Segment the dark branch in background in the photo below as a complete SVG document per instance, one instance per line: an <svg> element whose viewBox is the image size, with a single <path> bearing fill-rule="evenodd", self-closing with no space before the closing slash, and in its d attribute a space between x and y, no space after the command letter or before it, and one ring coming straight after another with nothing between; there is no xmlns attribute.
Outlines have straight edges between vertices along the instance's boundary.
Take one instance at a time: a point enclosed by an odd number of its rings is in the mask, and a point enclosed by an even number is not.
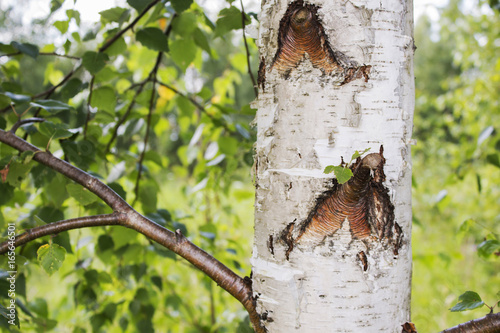
<svg viewBox="0 0 500 333"><path fill-rule="evenodd" d="M60 54L55 52L41 52L37 55L46 56L53 56L66 58L71 59L79 60L82 58L78 57L64 54ZM19 51L14 53L4 54L0 55L0 58L4 56L9 57L20 55L24 54L23 53Z"/></svg>
<svg viewBox="0 0 500 333"><path fill-rule="evenodd" d="M112 143L113 143L117 136L117 133L119 128L125 121L128 117L136 102L136 100L139 95L142 91L147 81L148 80L144 80L138 85L139 87L136 91L136 92L126 111L122 117L118 121L113 129L111 138L108 143L105 150L105 156L110 151Z"/></svg>
<svg viewBox="0 0 500 333"><path fill-rule="evenodd" d="M36 161L43 164L85 187L104 201L115 213L103 216L84 218L62 221L57 224L50 223L35 229L32 234L36 233L39 237L51 234L49 230L56 232L96 225L107 225L104 220L108 219L109 225L120 225L134 230L144 235L148 238L164 246L185 259L203 272L234 297L239 300L248 312L252 323L258 333L264 333L265 329L260 325L260 318L256 311L251 288L248 278L243 279L212 256L192 243L178 230L174 233L143 216L136 211L125 201L110 188L99 180L74 166L54 156L50 153L42 151L11 132L0 130L0 141L21 152L28 151L36 152L32 158ZM30 231L16 238L16 247L22 240L29 241L38 237L29 236ZM4 242L0 247L0 254L7 253L9 242Z"/></svg>
<svg viewBox="0 0 500 333"><path fill-rule="evenodd" d="M51 96L54 91L68 81L82 66L81 64L71 71L56 85L52 87L47 90L31 97L32 100L45 96L47 98Z"/></svg>
<svg viewBox="0 0 500 333"><path fill-rule="evenodd" d="M257 98L258 94L258 89L256 81L251 69L250 56L250 54L245 33L245 23L246 15L244 9L242 0L240 0L240 2L242 10L242 30L243 38L245 46L247 58L247 62L248 72L252 81L255 95Z"/></svg>
<svg viewBox="0 0 500 333"><path fill-rule="evenodd" d="M43 118L27 118L29 119L20 120L14 124L10 131L10 133L11 131L14 135L18 128L26 124L37 122L43 122L46 120Z"/></svg>
<svg viewBox="0 0 500 333"><path fill-rule="evenodd" d="M484 317L467 322L445 330L440 333L496 333L500 332L500 313L496 313L494 314L489 314Z"/></svg>
<svg viewBox="0 0 500 333"><path fill-rule="evenodd" d="M91 108L91 101L93 90L95 76L92 76L90 83L89 90L89 92L87 102L87 112L86 119L84 127L83 135L85 139L86 139L88 124L90 120Z"/></svg>
<svg viewBox="0 0 500 333"><path fill-rule="evenodd" d="M148 77L149 80L152 80L152 87L146 126L146 133L144 139L143 145L143 149L140 155L138 163L138 173L134 190L135 198L133 204L138 200L140 187L140 180L142 175L144 158L147 150L147 145L149 140L150 130L151 124L152 114L154 110L155 102L155 95L157 76L158 69L162 59L163 53L162 51L159 51L157 57L155 64ZM172 28L172 24L174 20L177 16L177 14L174 14L167 27L164 32L164 35L168 37L170 35Z"/></svg>
<svg viewBox="0 0 500 333"><path fill-rule="evenodd" d="M120 225L126 220L126 216L127 215L115 212L110 214L84 217L78 218L55 222L33 228L28 230L24 233L16 237L15 244L16 247L23 245L33 240L49 235L54 235L64 231L81 228L97 226ZM8 242L0 244L0 253L4 253L8 251L9 244Z"/></svg>
<svg viewBox="0 0 500 333"><path fill-rule="evenodd" d="M178 95L183 97L190 101L198 110L202 112L206 115L213 121L217 120L214 116L209 113L205 108L192 97L180 91L174 87L170 85L157 80L156 82L160 85L165 87L171 90ZM235 131L228 127L226 123L221 123L221 124L224 128L226 130L231 133L234 133Z"/></svg>
<svg viewBox="0 0 500 333"><path fill-rule="evenodd" d="M54 91L65 83L82 67L81 63L80 65L79 65L68 73L58 84L52 87L45 91L33 96L31 96L31 100L34 100L41 97L45 96L45 98L47 98L51 96ZM8 106L0 110L0 113L4 113L9 110L10 110L11 106ZM38 110L35 114L36 117L40 109L38 109Z"/></svg>
<svg viewBox="0 0 500 333"><path fill-rule="evenodd" d="M121 30L104 44L104 45L99 48L98 52L102 52L106 50L108 48L127 31L135 26L136 23L155 5L161 1L159 0L155 0L148 5L132 22L123 29Z"/></svg>

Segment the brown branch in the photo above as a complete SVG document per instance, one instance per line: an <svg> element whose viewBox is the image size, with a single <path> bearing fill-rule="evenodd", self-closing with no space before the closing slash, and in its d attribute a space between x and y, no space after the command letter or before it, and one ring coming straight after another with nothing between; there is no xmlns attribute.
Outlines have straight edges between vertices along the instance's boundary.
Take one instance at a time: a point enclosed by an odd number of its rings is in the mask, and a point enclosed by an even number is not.
<svg viewBox="0 0 500 333"><path fill-rule="evenodd" d="M85 139L86 139L88 124L90 120L91 108L91 101L93 90L95 76L93 75L90 82L88 99L87 100L87 113L84 128L83 135Z"/></svg>
<svg viewBox="0 0 500 333"><path fill-rule="evenodd" d="M20 127L26 124L37 122L43 122L46 120L43 118L39 118L33 117L35 118L29 118L22 120L19 119L13 126L10 131L10 132L15 133L19 127Z"/></svg>
<svg viewBox="0 0 500 333"><path fill-rule="evenodd" d="M83 217L50 223L27 230L26 232L20 235L16 236L13 246L17 247L23 245L33 240L49 235L54 235L64 231L88 227L99 226L118 225L123 223L126 219L126 214L116 213L93 216ZM7 242L0 244L0 254L6 253L12 245Z"/></svg>
<svg viewBox="0 0 500 333"><path fill-rule="evenodd" d="M56 85L52 87L45 91L31 97L32 100L39 98L43 96L49 96L58 88L68 81L82 66L81 64L71 71Z"/></svg>
<svg viewBox="0 0 500 333"><path fill-rule="evenodd" d="M171 90L178 95L189 100L198 110L204 113L213 121L217 120L214 116L209 113L205 108L192 97L180 91L174 87L170 85L157 80L156 82L160 85L165 87ZM231 133L235 133L235 131L228 127L226 123L221 123L225 130L226 130Z"/></svg>
<svg viewBox="0 0 500 333"><path fill-rule="evenodd" d="M258 94L258 89L256 81L251 69L250 56L249 48L248 45L245 33L245 23L246 15L244 9L242 0L240 0L240 2L242 10L241 12L242 16L242 31L245 48L246 49L247 61L248 72L252 81L255 95L257 98Z"/></svg>
<svg viewBox="0 0 500 333"><path fill-rule="evenodd" d="M32 158L36 161L43 164L85 187L104 201L107 205L113 209L114 213L104 218L109 218L109 225L118 224L139 232L148 238L164 246L188 261L212 279L221 287L242 303L249 314L251 321L257 333L264 333L265 329L260 325L260 318L256 310L250 283L248 278L243 279L212 256L192 243L178 230L174 233L150 220L140 214L110 188L99 180L74 166L54 156L49 152L44 152L12 133L0 129L0 141L21 152L28 151L36 152ZM90 226L99 218L93 218L73 220L73 224L79 228ZM69 221L63 221L54 226L54 232L59 232L64 225L68 230L74 229L68 226ZM40 235L46 235L43 230L37 229ZM4 248L8 242L4 242L0 248ZM42 227L49 228L54 224L50 224ZM110 216L115 214L116 218Z"/></svg>
<svg viewBox="0 0 500 333"><path fill-rule="evenodd" d="M138 96L142 91L147 80L143 80L140 85L139 83L139 88L137 89L135 94L126 111L123 116L119 119L114 128L113 127L112 135L106 147L105 152L105 156L110 151L112 143L113 143L117 136L117 134L119 127L123 124L130 114L136 102L136 100Z"/></svg>
<svg viewBox="0 0 500 333"><path fill-rule="evenodd" d="M55 52L41 52L37 55L46 56L53 56L66 58L71 59L79 60L82 58L78 57L69 55L61 54L59 54ZM0 58L4 56L8 57L15 56L23 54L21 51L13 53L6 54L2 54L1 53Z"/></svg>
<svg viewBox="0 0 500 333"><path fill-rule="evenodd" d="M101 47L100 47L98 51L101 52L105 51L108 48L125 33L125 32L134 27L137 22L155 5L161 1L159 0L155 0L148 5L130 24L120 31L110 39Z"/></svg>
<svg viewBox="0 0 500 333"><path fill-rule="evenodd" d="M442 331L441 333L496 333L500 332L500 313L496 313L494 314L489 314L484 317L470 321Z"/></svg>

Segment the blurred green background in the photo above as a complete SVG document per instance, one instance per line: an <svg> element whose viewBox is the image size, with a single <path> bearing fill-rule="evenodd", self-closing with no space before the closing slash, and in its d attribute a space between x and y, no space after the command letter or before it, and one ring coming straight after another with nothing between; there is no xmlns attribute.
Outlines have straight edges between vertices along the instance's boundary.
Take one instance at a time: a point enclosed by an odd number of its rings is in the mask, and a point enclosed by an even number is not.
<svg viewBox="0 0 500 333"><path fill-rule="evenodd" d="M252 159L255 130L250 124L256 112L250 105L255 97L247 61L248 54L254 78L258 68L256 39L258 3L246 1L244 16L239 2L175 1L157 4L106 51L93 54L99 47L136 18L150 1L111 1L93 18L69 0L35 1L23 0L0 2L0 128L9 129L18 119L8 105L15 100L17 113L44 116L62 133L58 141L46 125L34 124L19 129L17 134L100 178L147 216L170 229L180 229L192 240L242 276L249 275L253 236L253 208ZM413 253L412 320L420 332L435 332L487 314L487 307L463 312L449 312L466 290L476 291L490 307L500 300L499 228L500 212L500 56L500 30L498 1L452 1L439 7L430 4L415 23L415 69L416 97L413 156ZM17 299L22 332L52 331L57 332L249 332L249 324L242 306L186 262L134 232L117 226L72 231L34 241L18 251ZM107 213L111 210L68 181L44 167L17 156L13 150L2 144L0 148L0 168L11 167L6 182L0 182L0 231L13 221L21 229L78 216ZM63 265L50 276L37 258L38 247L48 242L65 257ZM53 93L42 95L34 100L52 99L73 107L69 110L29 107L30 97L57 85L74 68L76 73ZM149 81L159 51L164 51L156 76L163 85ZM6 284L0 281L0 304L6 306ZM169 31L167 51L158 32ZM241 27L243 16L248 27L245 47ZM1 329L16 331L0 316ZM53 53L77 56L76 60L48 54ZM0 267L6 267L5 257L0 258ZM100 69L95 64L101 61L106 65ZM92 64L84 61L92 55ZM92 84L93 97L88 94Z"/></svg>

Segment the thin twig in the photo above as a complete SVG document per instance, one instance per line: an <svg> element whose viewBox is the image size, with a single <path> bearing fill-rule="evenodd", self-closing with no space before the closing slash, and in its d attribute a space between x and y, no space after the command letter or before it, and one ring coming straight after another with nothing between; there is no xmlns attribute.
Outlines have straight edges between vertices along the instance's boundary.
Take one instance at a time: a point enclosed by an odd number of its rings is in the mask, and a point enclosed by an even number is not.
<svg viewBox="0 0 500 333"><path fill-rule="evenodd" d="M76 68L71 71L56 85L52 87L45 91L31 97L32 100L39 98L43 96L50 96L54 91L65 83L81 68L82 68L82 64L79 64Z"/></svg>
<svg viewBox="0 0 500 333"><path fill-rule="evenodd" d="M53 56L66 58L71 59L78 60L82 59L80 57L63 54L61 54L54 52L41 52L37 55L46 56ZM20 51L18 52L6 54L2 54L1 53L0 58L6 56L6 57L10 57L24 54Z"/></svg>
<svg viewBox="0 0 500 333"><path fill-rule="evenodd" d="M206 115L213 121L214 121L218 120L211 114L199 103L192 97L180 91L174 87L158 80L156 82L160 85L165 87L171 90L176 94L190 101L198 110L203 112ZM235 131L227 126L227 124L223 122L221 122L222 127L226 130L231 133L235 133Z"/></svg>
<svg viewBox="0 0 500 333"><path fill-rule="evenodd" d="M138 173L134 189L135 197L133 204L138 200L140 187L140 180L142 175L144 158L146 152L149 139L151 123L152 115L154 108L155 96L156 82L157 72L162 58L163 52L159 52L157 58L155 65L153 69L150 74L153 83L149 105L149 108L147 118L146 131L143 144L143 148L139 158L138 165Z"/></svg>
<svg viewBox="0 0 500 333"><path fill-rule="evenodd" d="M95 76L92 76L90 83L89 89L89 93L87 101L87 112L86 119L84 127L83 135L85 139L86 139L88 124L90 120L91 108L91 101L93 90Z"/></svg>
<svg viewBox="0 0 500 333"><path fill-rule="evenodd" d="M121 30L109 40L101 47L100 47L98 51L101 52L105 51L108 48L117 40L127 31L135 26L135 25L149 10L151 8L155 5L161 1L159 0L155 0L148 5L132 22L123 29Z"/></svg>
<svg viewBox="0 0 500 333"><path fill-rule="evenodd" d="M15 133L19 127L23 126L23 125L35 122L44 122L45 120L44 118L40 118L32 117L34 118L29 118L22 120L17 121L10 130L10 132Z"/></svg>
<svg viewBox="0 0 500 333"><path fill-rule="evenodd" d="M116 139L119 127L123 124L128 117L136 102L136 100L138 96L142 91L146 82L148 81L144 80L142 84L139 85L139 89L137 89L135 94L126 111L123 116L119 119L114 128L113 127L112 135L106 147L105 151L105 155L106 155L110 152L111 146L115 139Z"/></svg>
<svg viewBox="0 0 500 333"><path fill-rule="evenodd" d="M248 72L252 81L255 95L257 98L258 94L258 90L256 81L254 76L252 72L250 60L250 54L248 45L245 33L245 23L246 15L244 9L242 0L240 0L241 7L242 9L241 14L242 12L242 32L246 51Z"/></svg>
<svg viewBox="0 0 500 333"><path fill-rule="evenodd" d="M20 235L16 236L14 243L5 242L0 245L0 253L4 253L9 250L9 246L12 245L16 247L23 245L33 240L49 235L54 235L64 231L82 228L97 226L120 225L126 220L126 214L116 213L109 214L90 216L71 219L50 223L27 230L26 232Z"/></svg>

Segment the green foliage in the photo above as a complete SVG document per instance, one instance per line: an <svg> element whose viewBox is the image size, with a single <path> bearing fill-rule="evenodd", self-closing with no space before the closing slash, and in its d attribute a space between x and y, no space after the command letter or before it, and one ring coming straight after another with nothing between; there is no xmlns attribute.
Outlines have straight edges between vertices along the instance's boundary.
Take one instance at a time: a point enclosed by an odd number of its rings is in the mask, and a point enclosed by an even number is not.
<svg viewBox="0 0 500 333"><path fill-rule="evenodd" d="M134 21L152 2L148 0L128 0L126 5L100 11L100 22L87 22L75 9L61 10L63 0L51 2L52 12L58 11L57 21L51 16L44 19L50 27L55 26L53 41L42 30L33 28L34 36L14 35L12 43L0 44L0 128L10 130L19 119L44 118L43 122L23 124L15 133L20 137L102 180L140 212L161 225L181 232L242 276L250 274L253 190L250 171L255 133L249 124L256 113L248 104L255 98L246 63L247 55L242 41L235 46L232 30L241 28L241 11L233 6L223 9L215 26L205 14L206 9L191 1L156 2L133 27L115 39L119 32ZM248 328L246 313L238 302L170 251L124 227L102 227L74 230L38 239L16 250L18 291L20 327L22 333L66 329L75 332L161 331L166 326L173 332L206 331L233 332L235 327ZM14 222L18 234L30 228L70 218L110 213L111 209L87 189L33 160L34 154L18 152L0 143L0 179L0 234L5 237L7 223ZM257 46L249 39L250 55L254 72L257 67ZM22 292L21 281L30 287L29 296ZM153 68L161 52L161 57L156 73ZM0 305L9 300L0 294ZM0 269L7 267L0 257ZM1 329L9 327L0 321ZM71 57L55 56L51 52ZM17 56L3 56L20 52Z"/></svg>
<svg viewBox="0 0 500 333"><path fill-rule="evenodd" d="M477 313L472 312L456 313L443 310L453 307L457 296L465 290L475 290L486 299L494 297L500 283L497 240L500 234L498 208L500 174L496 165L500 147L498 96L500 92L500 63L494 54L498 54L498 45L495 41L499 35L498 13L489 9L486 1L476 1L463 11L466 2L451 1L445 8L441 9L439 22L432 22L424 16L416 23L415 36L417 49L415 54L416 104L414 124L414 136L417 142L413 148L413 213L414 217L413 240L414 269L413 274L412 319L420 331L439 331L478 317ZM438 193L447 193L444 198Z"/></svg>

